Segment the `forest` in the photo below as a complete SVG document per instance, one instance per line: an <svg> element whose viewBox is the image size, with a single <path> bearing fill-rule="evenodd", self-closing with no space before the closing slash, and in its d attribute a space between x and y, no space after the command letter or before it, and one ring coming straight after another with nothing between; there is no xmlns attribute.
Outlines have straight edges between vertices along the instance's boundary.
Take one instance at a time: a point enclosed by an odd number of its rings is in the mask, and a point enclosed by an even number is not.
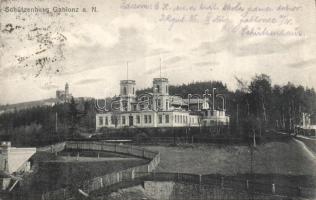
<svg viewBox="0 0 316 200"><path fill-rule="evenodd" d="M276 129L288 131L293 131L295 125L300 124L302 113L310 113L313 119L315 117L316 107L316 94L314 89L301 86L289 82L285 85L279 85L273 84L269 76L264 74L254 76L249 83L236 77L237 90L233 91L229 90L225 84L220 81L215 81L197 82L179 85L171 85L169 88L170 95L179 95L186 98L188 94L203 94L207 90L212 91L212 88L216 88L216 94L224 94L226 101L226 109L231 118L230 130L237 135L248 136L255 132L261 135L267 129ZM91 133L95 131L95 115L97 112L95 104L95 100L83 101L78 101L72 98L69 103L59 104L52 106L45 106L37 107L0 114L0 140L11 140L16 146L23 145L32 145L39 146L76 137L82 132L89 132ZM150 92L152 88L147 88L135 92L138 94L145 92ZM219 108L223 107L221 101L216 101L215 107Z"/></svg>

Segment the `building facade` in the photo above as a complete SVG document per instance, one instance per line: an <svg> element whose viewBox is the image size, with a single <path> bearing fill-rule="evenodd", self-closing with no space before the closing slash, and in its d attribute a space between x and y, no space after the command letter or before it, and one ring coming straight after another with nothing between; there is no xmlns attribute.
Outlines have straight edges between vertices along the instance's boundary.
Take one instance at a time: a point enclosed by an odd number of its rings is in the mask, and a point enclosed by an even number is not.
<svg viewBox="0 0 316 200"><path fill-rule="evenodd" d="M102 111L96 114L96 129L98 130L103 127L110 128L118 128L129 127L133 128L137 127L141 128L164 127L196 127L200 126L227 125L229 124L229 118L225 113L224 106L222 111L217 110L213 110L210 113L209 98L195 99L185 99L181 97L169 95L169 84L167 78L153 78L152 93L147 93L136 95L136 84L135 80L124 80L120 81L120 95L111 101L110 108L106 111Z"/></svg>

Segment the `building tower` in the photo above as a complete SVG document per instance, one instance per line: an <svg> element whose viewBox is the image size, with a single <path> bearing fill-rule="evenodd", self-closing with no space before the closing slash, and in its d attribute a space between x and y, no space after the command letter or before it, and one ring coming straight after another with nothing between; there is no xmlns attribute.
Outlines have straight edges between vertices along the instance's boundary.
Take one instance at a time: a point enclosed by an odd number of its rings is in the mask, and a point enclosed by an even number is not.
<svg viewBox="0 0 316 200"><path fill-rule="evenodd" d="M168 79L166 78L154 78L153 81L153 86L154 104L154 110L169 110L169 99L168 101L169 92Z"/></svg>
<svg viewBox="0 0 316 200"><path fill-rule="evenodd" d="M67 82L65 85L65 95L67 99L69 95L69 85Z"/></svg>
<svg viewBox="0 0 316 200"><path fill-rule="evenodd" d="M120 83L120 89L121 111L130 111L133 109L131 104L135 102L136 97L135 90L136 83L135 80L121 80Z"/></svg>

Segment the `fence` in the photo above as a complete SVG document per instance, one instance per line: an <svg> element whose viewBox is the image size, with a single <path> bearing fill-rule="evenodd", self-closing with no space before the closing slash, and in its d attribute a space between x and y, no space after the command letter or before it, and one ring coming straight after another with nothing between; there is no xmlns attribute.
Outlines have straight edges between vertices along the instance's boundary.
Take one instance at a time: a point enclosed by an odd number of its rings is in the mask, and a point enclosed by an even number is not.
<svg viewBox="0 0 316 200"><path fill-rule="evenodd" d="M135 174L135 178L132 180L137 184L143 181L168 181L191 185L196 188L200 189L199 195L207 195L211 197L214 195L212 194L206 194L208 190L216 189L225 191L229 190L234 191L233 194L234 195L252 195L259 197L265 197L269 198L278 197L299 197L308 198L316 196L316 192L315 188L294 187L282 185L271 183L270 184L257 182L246 179L217 175L204 175L184 173L152 172L140 172ZM109 189L108 192L117 191L120 187L124 188L126 186L123 184L119 186ZM217 199L226 199L224 198L219 198L221 194L218 194ZM181 198L178 195L176 199ZM99 191L99 195L103 193ZM95 194L98 196L98 193Z"/></svg>
<svg viewBox="0 0 316 200"><path fill-rule="evenodd" d="M52 153L59 152L65 149L66 142L60 142L62 143L58 143L56 144L43 147L40 147L36 149L37 151L50 152Z"/></svg>
<svg viewBox="0 0 316 200"><path fill-rule="evenodd" d="M160 153L154 152L132 145L124 145L99 142L75 142L68 142L63 146L67 149L78 150L86 150L107 151L121 153L145 158L151 160L148 164L143 165L108 174L85 181L76 187L87 194L105 188L113 187L116 191L119 187L120 183L128 182L139 183L139 181L169 181L187 183L204 187L215 187L223 189L230 189L235 191L258 195L258 194L269 197L277 196L300 197L308 198L316 196L316 190L313 188L291 187L272 183L268 184L266 182L262 183L240 178L222 176L220 175L204 175L184 173L157 173L152 171L156 168L160 161ZM42 195L42 200L72 199L74 192L69 188L64 188L59 190L46 193Z"/></svg>
<svg viewBox="0 0 316 200"><path fill-rule="evenodd" d="M138 147L130 145L124 145L107 143L99 142L77 142L69 141L65 143L64 148L74 150L86 150L107 151L131 155L151 160L148 164L143 165L112 173L102 176L87 180L82 183L78 185L78 188L85 193L89 194L91 192L123 181L128 180L132 180L141 176L144 172L148 173L153 171L158 165L160 161L160 153L151 151ZM42 200L72 199L73 195L72 189L68 188L63 188L58 190L45 193L42 196Z"/></svg>
<svg viewBox="0 0 316 200"><path fill-rule="evenodd" d="M247 144L247 140L245 138L229 137L199 136L192 136L188 135L186 136L164 137L153 136L147 137L143 136L137 137L110 137L102 138L102 141L109 142L117 142L117 143L121 142L127 144L125 143L140 144L177 144L192 143L190 144L197 143L206 143L225 144L223 145L230 144ZM88 142L95 141L100 141L100 139L92 138L88 139L79 139L75 141L84 141Z"/></svg>

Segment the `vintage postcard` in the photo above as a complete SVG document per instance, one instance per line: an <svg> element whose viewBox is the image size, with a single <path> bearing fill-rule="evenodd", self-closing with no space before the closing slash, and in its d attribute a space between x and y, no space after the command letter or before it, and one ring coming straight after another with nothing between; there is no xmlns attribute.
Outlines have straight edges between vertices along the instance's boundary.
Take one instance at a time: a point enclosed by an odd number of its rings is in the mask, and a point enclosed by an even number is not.
<svg viewBox="0 0 316 200"><path fill-rule="evenodd" d="M316 8L315 0L88 0L0 0L0 200L72 200L76 199L111 200L231 200L236 199L295 200L316 199Z"/></svg>

